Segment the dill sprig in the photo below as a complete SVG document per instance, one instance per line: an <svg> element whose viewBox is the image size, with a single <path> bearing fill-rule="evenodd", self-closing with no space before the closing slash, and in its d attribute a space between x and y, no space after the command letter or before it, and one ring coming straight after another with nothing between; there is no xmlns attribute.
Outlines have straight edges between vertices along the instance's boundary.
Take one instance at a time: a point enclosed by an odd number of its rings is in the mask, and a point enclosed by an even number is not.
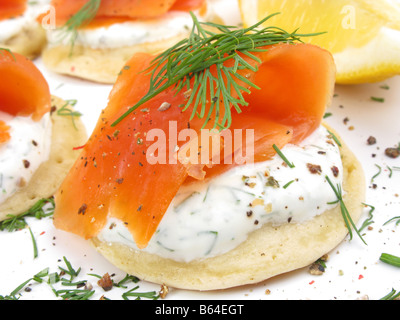
<svg viewBox="0 0 400 320"><path fill-rule="evenodd" d="M338 184L335 188L335 186L328 176L325 177L335 194L337 198L338 199L334 202L328 203L330 204L339 203L340 208L344 221L349 232L350 237L350 241L353 237L352 227L355 230L361 240L366 244L366 243L361 234L359 230L357 229L355 224L345 204L342 193L342 189L340 185Z"/></svg>
<svg viewBox="0 0 400 320"><path fill-rule="evenodd" d="M385 296L380 299L381 300L395 300L399 298L400 296L400 291L398 292L396 292L396 290L392 288L391 292L389 293Z"/></svg>
<svg viewBox="0 0 400 320"><path fill-rule="evenodd" d="M296 166L291 162L290 162L279 148L276 144L273 144L273 147L274 149L277 153L282 159L290 168L294 168Z"/></svg>
<svg viewBox="0 0 400 320"><path fill-rule="evenodd" d="M373 183L375 179L376 178L381 174L382 170L381 166L380 166L376 164L374 165L378 168L378 172L371 178L371 183Z"/></svg>
<svg viewBox="0 0 400 320"><path fill-rule="evenodd" d="M136 292L136 290L140 287L138 286L137 286L122 294L122 298L125 300L131 300L128 298L132 297L137 298L134 300L140 300L143 298L149 299L152 300L158 300L160 296L159 295L156 291L144 292Z"/></svg>
<svg viewBox="0 0 400 320"><path fill-rule="evenodd" d="M20 291L27 285L32 281L34 281L38 283L42 283L44 280L43 278L47 276L50 269L46 268L45 268L18 286L8 295L4 296L0 295L0 301L3 300L18 300L19 298Z"/></svg>
<svg viewBox="0 0 400 320"><path fill-rule="evenodd" d="M386 225L393 221L395 221L395 225L398 226L396 225L400 225L400 216L395 216L397 217L394 217L385 222L383 225Z"/></svg>
<svg viewBox="0 0 400 320"><path fill-rule="evenodd" d="M50 198L38 200L32 207L23 213L16 215L7 215L7 217L4 221L0 222L0 231L6 230L9 232L11 232L25 228L27 224L25 220L26 217L34 217L39 220L46 217L53 215L54 211L55 203L54 205L54 200L51 196ZM50 208L45 208L45 205L49 203L50 204Z"/></svg>
<svg viewBox="0 0 400 320"><path fill-rule="evenodd" d="M63 260L66 267L58 266L60 272L54 272L50 273L50 269L47 267L31 277L19 285L9 294L4 296L0 294L0 301L5 300L18 300L22 295L22 290L33 281L38 284L47 283L56 297L60 297L64 300L89 300L96 293L96 289L91 286L87 279L77 280L77 277L80 276L81 268L75 269L69 260L64 255ZM150 299L155 300L160 298L160 294L155 291L143 292L139 292L136 290L140 287L137 285L122 294L122 298L128 301L130 297L134 297L138 300L145 299ZM140 281L137 277L127 274L124 278L117 283L113 283L113 287L117 287L123 289L128 289L129 285L138 283ZM94 274L87 274L90 275L101 279L101 276ZM109 300L103 296L102 299Z"/></svg>
<svg viewBox="0 0 400 320"><path fill-rule="evenodd" d="M396 267L400 267L400 257L390 254L386 253L382 253L380 257L380 260L385 263L392 265Z"/></svg>
<svg viewBox="0 0 400 320"><path fill-rule="evenodd" d="M76 13L60 28L63 32L64 36L70 35L71 53L75 44L75 41L78 35L78 29L88 24L93 20L97 13L101 3L101 0L90 0Z"/></svg>
<svg viewBox="0 0 400 320"><path fill-rule="evenodd" d="M61 108L57 110L57 115L62 116L70 116L74 127L76 130L77 128L75 121L76 116L77 117L81 117L82 115L80 112L71 110L73 109L70 108L73 107L77 104L77 100L73 99L69 99L71 100L66 100L64 104Z"/></svg>
<svg viewBox="0 0 400 320"><path fill-rule="evenodd" d="M305 35L294 32L289 33L275 26L259 27L265 22L276 14L268 16L252 26L242 29L235 26L227 26L209 22L200 22L192 12L193 25L192 30L187 38L182 40L156 57L146 71L150 72L150 87L148 91L135 105L130 108L111 125L115 126L136 109L168 88L174 86L177 93L183 90L187 96L187 101L182 107L183 112L192 107L190 121L196 116L201 119L205 119L204 126L214 117L214 128L226 129L230 127L232 120L232 107L237 113L241 113L241 107L249 105L244 98L242 93L250 93L250 89L261 89L237 71L246 69L256 72L261 61L254 53L266 50L265 46L281 43L293 43L297 41L301 42L300 37L318 35L317 33ZM230 59L234 62L232 66L227 66L223 63ZM211 67L216 67L216 76L211 71ZM251 62L245 61L244 56L249 58Z"/></svg>
<svg viewBox="0 0 400 320"><path fill-rule="evenodd" d="M370 210L368 214L368 218L364 221L362 225L358 230L361 233L365 228L374 223L373 218L373 212L375 211L375 207L371 205L364 203L363 204L364 206L369 207L370 207Z"/></svg>
<svg viewBox="0 0 400 320"><path fill-rule="evenodd" d="M0 54L1 56L5 56L4 53L4 51L8 53L12 57L15 62L16 60L16 58L14 54L10 49L6 48L4 48L0 47Z"/></svg>
<svg viewBox="0 0 400 320"><path fill-rule="evenodd" d="M36 240L32 231L24 218L33 217L39 220L46 217L52 216L54 212L55 205L53 197L50 198L38 200L32 207L23 213L17 215L13 215L9 214L6 219L0 222L0 231L6 230L9 232L20 230L27 227L30 234L33 246L33 254L34 258L38 258L38 250ZM50 207L45 205L50 204Z"/></svg>

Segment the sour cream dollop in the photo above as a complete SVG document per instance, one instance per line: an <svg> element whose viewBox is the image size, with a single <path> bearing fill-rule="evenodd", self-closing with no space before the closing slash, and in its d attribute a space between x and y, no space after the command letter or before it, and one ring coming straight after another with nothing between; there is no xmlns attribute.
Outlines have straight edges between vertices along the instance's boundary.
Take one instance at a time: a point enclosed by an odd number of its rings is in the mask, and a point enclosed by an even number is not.
<svg viewBox="0 0 400 320"><path fill-rule="evenodd" d="M303 223L335 206L336 195L326 179L327 175L334 185L342 185L343 175L343 168L339 148L326 128L321 127L299 145L287 145L280 151L294 164L294 168L289 167L278 154L269 161L236 167L208 182L199 182L181 187L178 193L171 203L158 228L144 251L166 258L184 262L216 256L230 251L246 240L249 234L266 224L279 225L289 223ZM100 240L111 243L121 243L137 250L133 237L121 221L111 218L98 236Z"/></svg>
<svg viewBox="0 0 400 320"><path fill-rule="evenodd" d="M186 35L192 29L193 23L191 16L188 12L174 11L170 11L161 17L154 19L130 21L120 23L116 23L109 26L94 28L90 28L78 30L74 43L96 49L113 49L121 47L131 46L161 41L182 35ZM223 20L223 23L230 25L239 23L240 18L235 1L229 0L206 0L207 6L205 12L200 15L199 12L195 12L200 20L206 21L216 16ZM71 37L76 36L67 34L62 30L56 29L47 31L48 41L51 46L64 45L71 45Z"/></svg>
<svg viewBox="0 0 400 320"><path fill-rule="evenodd" d="M50 154L52 131L52 123L49 113L45 114L40 121L36 122L29 117L24 117L20 116L14 117L0 111L0 120L4 121L10 128L11 139L0 146L0 203L2 203L29 182L35 172L43 162L47 161Z"/></svg>
<svg viewBox="0 0 400 320"><path fill-rule="evenodd" d="M20 16L5 20L0 20L0 42L5 42L11 38L22 32L27 28L35 27L39 24L37 23L36 18L47 9L50 2L50 0L38 0L34 1L28 1L26 11Z"/></svg>

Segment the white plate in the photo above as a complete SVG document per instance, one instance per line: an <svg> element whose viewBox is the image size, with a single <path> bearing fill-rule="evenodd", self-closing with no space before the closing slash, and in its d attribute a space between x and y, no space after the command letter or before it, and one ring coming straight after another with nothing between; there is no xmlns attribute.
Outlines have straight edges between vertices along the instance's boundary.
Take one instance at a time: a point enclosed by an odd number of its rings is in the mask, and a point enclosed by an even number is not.
<svg viewBox="0 0 400 320"><path fill-rule="evenodd" d="M306 268L268 280L260 284L216 292L193 292L182 290L171 290L167 299L323 299L361 299L367 296L371 299L380 299L393 289L400 290L399 269L381 262L379 258L382 253L389 253L400 256L399 236L400 228L393 223L384 226L385 221L400 215L400 171L392 169L392 175L388 168L400 167L400 159L391 159L384 154L385 148L396 146L400 141L400 77L396 77L381 83L352 86L337 86L333 103L328 112L332 114L327 120L339 133L361 161L365 171L367 182L367 194L366 203L374 207L372 228L363 231L367 246L355 235L351 241L347 238L340 246L331 252L325 273L320 276L311 275ZM65 268L64 257L77 269L82 268L78 279L85 279L92 283L96 292L92 299L97 299L103 295L111 299L122 299L122 293L128 289L114 289L108 292L97 286L97 278L88 274L94 273L100 275L107 273L112 274L116 283L126 275L110 264L89 245L86 241L75 236L55 229L50 218L39 220L28 218L28 223L35 237L40 255L34 260L31 237L28 228L12 233L0 232L0 295L6 296L19 285L41 270L48 268L50 272L58 272L60 266ZM76 109L83 114L82 118L90 132L94 128L99 112L107 105L107 96L112 86L92 83L53 74L46 70L39 59L37 64L48 80L53 94L65 99L77 99ZM31 280L31 292L21 291L21 299L58 299L47 284L38 284ZM160 286L140 281L138 291L145 292L154 290L159 292ZM368 145L366 141L371 135L377 139L377 145ZM359 225L367 218L371 207L367 207ZM381 97L385 99L383 103L372 101L370 97ZM381 173L372 180L381 167ZM389 89L383 89L382 85L387 85Z"/></svg>

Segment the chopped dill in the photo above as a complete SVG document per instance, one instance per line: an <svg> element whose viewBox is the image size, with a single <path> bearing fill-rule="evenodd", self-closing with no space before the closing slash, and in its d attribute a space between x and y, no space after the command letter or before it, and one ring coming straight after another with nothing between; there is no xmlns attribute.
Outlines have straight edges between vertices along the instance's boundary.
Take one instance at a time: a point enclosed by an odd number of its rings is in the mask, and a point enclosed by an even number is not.
<svg viewBox="0 0 400 320"><path fill-rule="evenodd" d="M340 141L334 133L328 130L327 130L329 134L332 138L337 144L340 148L342 145Z"/></svg>
<svg viewBox="0 0 400 320"><path fill-rule="evenodd" d="M295 180L292 180L290 181L283 186L284 189L287 189L291 184L295 182Z"/></svg>
<svg viewBox="0 0 400 320"><path fill-rule="evenodd" d="M295 166L294 164L289 161L279 148L280 147L277 147L274 143L273 147L274 149L277 153L282 159L290 168L294 168Z"/></svg>
<svg viewBox="0 0 400 320"><path fill-rule="evenodd" d="M400 291L398 292L397 293L395 289L392 289L390 293L380 299L381 300L394 300L400 297Z"/></svg>
<svg viewBox="0 0 400 320"><path fill-rule="evenodd" d="M76 13L60 28L63 32L63 36L70 36L71 54L75 44L75 42L77 37L78 29L88 24L93 20L97 13L100 6L101 0L90 0L84 5L83 5L81 9Z"/></svg>
<svg viewBox="0 0 400 320"><path fill-rule="evenodd" d="M395 216L397 217L394 217L385 222L383 225L386 225L394 221L396 221L395 223L396 227L398 225L400 225L400 216Z"/></svg>
<svg viewBox="0 0 400 320"><path fill-rule="evenodd" d="M396 267L400 267L400 257L392 255L393 254L383 253L382 253L380 257L380 261L381 261L388 264Z"/></svg>
<svg viewBox="0 0 400 320"><path fill-rule="evenodd" d="M182 107L182 112L192 108L190 120L196 117L204 120L204 128L212 118L214 121L213 128L226 129L230 127L232 120L232 109L241 114L241 107L248 105L243 96L242 92L251 93L250 89L261 89L249 79L239 73L240 70L250 70L254 72L258 70L257 65L262 61L252 53L266 51L265 46L280 43L288 43L301 42L300 37L318 35L314 34L302 35L295 32L289 33L277 27L272 26L259 28L264 22L277 14L268 16L252 26L242 29L235 26L228 26L207 22L200 22L193 13L191 13L193 24L190 35L156 57L147 70L151 76L149 90L135 105L130 108L111 125L115 126L136 109L168 88L174 86L176 92L188 92L187 102ZM223 63L229 60L234 60L230 67ZM211 67L216 67L216 75L211 73ZM251 62L244 60L244 56L249 58ZM209 29L218 30L216 32Z"/></svg>
<svg viewBox="0 0 400 320"><path fill-rule="evenodd" d="M376 97L372 96L371 99L373 101L382 103L386 100L385 99L380 97Z"/></svg>
<svg viewBox="0 0 400 320"><path fill-rule="evenodd" d="M342 189L340 185L334 186L334 185L328 176L326 176L326 179L329 184L334 192L337 198L337 201L328 204L330 204L339 203L341 212L345 223L350 235L350 240L352 240L353 236L352 228L355 230L361 240L366 244L366 243L362 236L356 227L356 226L345 204L342 193Z"/></svg>
<svg viewBox="0 0 400 320"><path fill-rule="evenodd" d="M27 226L25 219L27 217L34 217L37 219L41 219L53 215L55 206L53 197L45 199L42 199L37 201L30 209L25 212L18 215L8 215L6 219L0 223L0 231L6 230L10 232L23 229ZM49 204L49 206L45 205Z"/></svg>
<svg viewBox="0 0 400 320"><path fill-rule="evenodd" d="M380 166L376 164L374 165L378 168L378 172L371 178L371 183L373 183L375 179L376 178L381 174L382 170L381 166Z"/></svg>
<svg viewBox="0 0 400 320"><path fill-rule="evenodd" d="M80 112L72 110L70 107L72 107L76 105L77 104L77 100L73 99L69 99L71 100L66 100L64 105L59 109L57 111L57 115L62 116L70 116L72 121L75 128L76 129L77 129L74 117L81 117L82 115Z"/></svg>
<svg viewBox="0 0 400 320"><path fill-rule="evenodd" d="M363 203L366 207L370 207L370 209L368 213L368 218L364 221L362 225L359 229L358 231L360 234L362 230L363 230L370 225L374 223L373 218L373 212L375 211L375 207L374 206Z"/></svg>
<svg viewBox="0 0 400 320"><path fill-rule="evenodd" d="M64 256L63 259L65 266L58 266L60 273L54 272L50 273L49 268L46 268L29 278L19 285L8 295L0 295L0 300L19 300L22 294L24 288L32 283L49 285L55 297L59 297L65 300L89 300L96 293L96 289L91 286L88 281L84 279L80 280L77 279L81 272L81 268L75 269L69 260ZM139 299L145 298L154 300L159 298L158 293L154 291L144 292L137 292L139 285L125 292L121 293L123 299L128 300L130 296ZM128 289L128 284L133 283L135 284L140 281L137 277L133 276L127 274L123 279L116 283L113 282L113 286L122 289ZM87 274L100 278L100 276L93 274ZM103 299L108 299L102 296Z"/></svg>

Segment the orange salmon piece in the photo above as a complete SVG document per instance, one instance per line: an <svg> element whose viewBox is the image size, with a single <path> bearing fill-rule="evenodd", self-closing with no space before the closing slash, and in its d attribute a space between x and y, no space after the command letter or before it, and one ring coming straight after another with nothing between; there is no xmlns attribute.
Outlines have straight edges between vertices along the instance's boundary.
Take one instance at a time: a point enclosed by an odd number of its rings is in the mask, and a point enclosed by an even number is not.
<svg viewBox="0 0 400 320"><path fill-rule="evenodd" d="M196 132L200 132L204 119L195 118L189 122L191 111L182 112L180 107L187 98L183 92L176 93L173 88L169 89L142 105L116 126L112 128L111 124L140 99L149 89L149 74L141 71L147 68L154 57L146 54L137 54L127 63L110 94L108 106L102 113L93 133L80 156L55 196L56 206L54 217L54 223L57 228L77 234L87 239L96 236L105 225L108 217L118 218L126 224L139 248L144 248L150 240L170 203L183 183L187 183L192 179L208 179L227 170L237 164L222 164L211 166L185 164L180 162L163 164L150 162L147 151L155 140L148 139L154 129L160 130L166 134L164 143L172 142L172 147L167 151L169 160L175 146L184 147L186 142L175 141L168 125L172 122L176 123L175 132L179 132L189 127ZM240 129L253 129L255 142L254 151L254 161L264 161L276 154L273 148L275 143L280 149L287 144L303 139L319 126L332 92L335 78L335 69L333 59L330 53L315 46L304 44L270 46L266 52L256 52L262 61L258 72L240 70L262 90L253 90L247 97L251 104L243 109L241 115L232 110L232 124L229 130ZM160 112L160 107L168 104L168 109ZM283 94L288 94L284 103L280 97ZM274 91L270 90L270 86L274 86ZM298 99L305 97L305 102Z"/></svg>
<svg viewBox="0 0 400 320"><path fill-rule="evenodd" d="M142 94L149 89L149 78L142 70L154 57L146 54L137 54L128 64L131 68L122 72L110 94L109 103L101 115L95 130L83 149L79 158L66 178L55 197L58 209L53 221L56 227L76 233L85 238L92 238L105 225L109 212L114 212L112 215L126 222L129 227L142 225L144 227L136 230L138 245L144 247L160 221L159 214L153 215L154 212L165 212L169 204L168 199L172 199L187 176L185 167L179 164L170 166L163 164L149 165L145 155L149 144L146 140L146 133L154 127L169 133L168 120L173 119L177 121L177 131L187 126L189 116L187 112L183 113L178 106L182 100L182 95L175 96L173 90L164 92L144 105L114 128L109 125L125 112L127 108L140 99ZM173 106L166 113L157 110L166 100ZM148 187L159 193L156 200L149 196ZM79 183L79 189L87 195L75 191L70 187ZM156 181L147 180L147 177L157 177Z"/></svg>
<svg viewBox="0 0 400 320"><path fill-rule="evenodd" d="M3 20L8 19L22 15L25 11L27 6L27 0L0 0L0 20Z"/></svg>
<svg viewBox="0 0 400 320"><path fill-rule="evenodd" d="M172 9L174 10L187 11L199 8L204 2L204 0L192 0L188 1L176 0L117 0L102 0L101 2L95 18L92 23L96 25L107 24L109 19L112 22L119 22L131 19L147 19L156 18L163 15ZM90 0L53 0L52 2L57 14L56 26L62 26L86 4Z"/></svg>
<svg viewBox="0 0 400 320"><path fill-rule="evenodd" d="M205 8L202 6L206 5L206 2L204 0L176 0L174 4L171 8L171 10L182 11L189 11Z"/></svg>
<svg viewBox="0 0 400 320"><path fill-rule="evenodd" d="M285 45L275 46L266 52L261 53L262 64L258 72L254 73L254 82L260 86L263 90L253 90L251 94L244 94L244 98L249 104L251 113L262 115L268 110L269 119L295 128L292 143L296 144L304 139L320 125L327 106L330 105L333 96L334 84L331 77L336 73L336 68L329 53L321 51L320 47L314 46L296 45L296 49L292 49L292 45Z"/></svg>
<svg viewBox="0 0 400 320"><path fill-rule="evenodd" d="M10 127L6 125L6 123L5 122L0 120L0 146L4 143L8 141L11 137L9 131Z"/></svg>
<svg viewBox="0 0 400 320"><path fill-rule="evenodd" d="M244 149L237 151L239 158L236 158L235 148L232 153L228 147L228 156L226 156L223 148L220 153L221 158L217 165L205 166L197 170L203 170L204 178L206 179L210 179L227 171L240 164L238 161L244 161L248 163L265 161L270 159L277 153L273 147L274 144L280 149L293 140L293 128L276 122L271 121L262 117L252 116L245 114L237 116L229 130L242 130L243 133L241 137L242 138L241 145ZM254 130L254 148L253 150L246 148L246 142L247 134L246 130ZM185 183L189 183L196 179L194 174L191 176L187 177ZM249 161L245 161L246 157L250 157ZM247 154L252 152L252 154Z"/></svg>
<svg viewBox="0 0 400 320"><path fill-rule="evenodd" d="M14 116L32 116L32 119L36 121L40 120L44 114L50 111L51 105L51 97L48 84L44 77L37 67L28 59L20 54L14 53L4 49L0 49L0 110Z"/></svg>
<svg viewBox="0 0 400 320"><path fill-rule="evenodd" d="M306 45L282 44L270 47L268 51L256 54L262 61L258 72L238 71L255 83L262 90L252 90L251 94L243 93L245 100L249 103L249 107L243 107L242 114L235 117L230 129L255 129L255 138L254 161L258 162L270 159L275 154L274 143L280 150L288 143L297 144L303 140L319 127L327 106L331 103L334 87L333 77L336 71L333 59L329 53L316 46ZM211 168L204 168L207 177L211 178L232 168L235 164L230 165L218 165ZM254 66L254 61L247 61Z"/></svg>

